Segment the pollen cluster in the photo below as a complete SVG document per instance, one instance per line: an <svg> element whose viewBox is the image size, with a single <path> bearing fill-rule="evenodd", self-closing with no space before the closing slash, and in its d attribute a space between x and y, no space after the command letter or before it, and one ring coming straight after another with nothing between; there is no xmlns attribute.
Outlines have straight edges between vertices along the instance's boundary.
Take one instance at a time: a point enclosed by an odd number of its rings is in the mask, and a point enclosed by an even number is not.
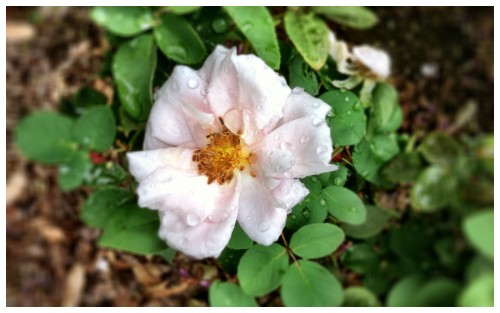
<svg viewBox="0 0 500 313"><path fill-rule="evenodd" d="M208 185L215 181L220 184L230 181L233 177L235 169L242 171L249 165L252 154L246 151L243 147L241 138L224 127L223 131L219 133L212 133L206 136L209 141L208 145L202 149L196 150L193 154L192 160L198 163L198 174L208 176Z"/></svg>

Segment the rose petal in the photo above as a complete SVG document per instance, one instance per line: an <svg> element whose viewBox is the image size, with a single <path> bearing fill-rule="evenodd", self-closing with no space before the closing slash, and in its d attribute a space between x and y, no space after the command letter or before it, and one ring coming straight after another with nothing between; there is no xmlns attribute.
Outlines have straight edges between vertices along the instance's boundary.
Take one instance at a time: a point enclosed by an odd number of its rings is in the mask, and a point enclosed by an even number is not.
<svg viewBox="0 0 500 313"><path fill-rule="evenodd" d="M129 170L139 183L155 171L158 168L168 166L186 170L196 170L196 166L192 161L193 150L176 147L169 148L146 151L129 152L127 155Z"/></svg>
<svg viewBox="0 0 500 313"><path fill-rule="evenodd" d="M161 223L159 233L159 237L166 241L167 245L192 257L199 259L210 257L218 257L229 241L238 215L237 210L235 210L223 220L219 222L213 222L205 221L195 226L189 226L184 220L184 218L170 211L160 211L160 215Z"/></svg>
<svg viewBox="0 0 500 313"><path fill-rule="evenodd" d="M391 61L389 55L385 51L373 47L368 45L364 45L360 46L353 47L353 53L356 58L359 61L367 67L374 73L378 76L383 79L387 78L389 76L390 72Z"/></svg>
<svg viewBox="0 0 500 313"><path fill-rule="evenodd" d="M200 124L202 129L208 129L212 126L210 122L214 120L213 115L210 119L211 114L208 105L204 103L204 97L200 91L206 89L206 83L198 74L198 72L184 66L176 66L171 76L168 80L157 93L157 99L152 108L148 122L148 130L146 139L148 146L154 141L153 147L158 147L158 140L169 146L177 146L189 142L199 140L191 134L197 133L195 125ZM190 115L186 117L186 112L190 112ZM154 139L147 138L151 135Z"/></svg>
<svg viewBox="0 0 500 313"><path fill-rule="evenodd" d="M290 213L293 207L300 202L309 194L309 190L297 179L282 179L278 186L271 190L272 195L286 205L287 214Z"/></svg>
<svg viewBox="0 0 500 313"><path fill-rule="evenodd" d="M282 204L278 205L277 201L274 197L261 181L248 175L244 172L241 176L241 192L239 200L238 221L241 227L251 239L263 245L269 245L278 239L285 225L287 212Z"/></svg>

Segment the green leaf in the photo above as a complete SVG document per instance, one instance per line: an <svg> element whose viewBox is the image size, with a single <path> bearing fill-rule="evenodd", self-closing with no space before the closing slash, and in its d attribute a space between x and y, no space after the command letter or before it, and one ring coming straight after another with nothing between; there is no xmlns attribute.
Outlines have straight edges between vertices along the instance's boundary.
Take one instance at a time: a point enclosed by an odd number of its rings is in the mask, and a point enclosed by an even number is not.
<svg viewBox="0 0 500 313"><path fill-rule="evenodd" d="M118 94L122 106L129 115L134 119L142 121L147 119L152 105L152 81L157 59L157 52L153 37L150 35L142 35L122 44L114 56L112 68L114 78L117 84Z"/></svg>
<svg viewBox="0 0 500 313"><path fill-rule="evenodd" d="M418 153L416 152L411 152L409 153L405 153L398 155L382 166L380 172L380 176L388 181L393 183L408 182L413 182L418 176L423 169L423 163Z"/></svg>
<svg viewBox="0 0 500 313"><path fill-rule="evenodd" d="M415 306L414 301L414 297L415 295L425 283L425 278L419 274L414 274L405 277L397 282L392 288L389 292L386 300L387 306L392 307L408 307Z"/></svg>
<svg viewBox="0 0 500 313"><path fill-rule="evenodd" d="M275 243L270 246L255 245L248 250L241 259L237 271L237 275L241 286L243 290L247 295L256 296L261 296L266 294L277 288L280 284L283 276L289 264L287 252L284 247Z"/></svg>
<svg viewBox="0 0 500 313"><path fill-rule="evenodd" d="M218 258L218 260L223 269L225 273L232 275L236 274L237 272L237 268L239 264L239 262L246 250L236 250L226 247Z"/></svg>
<svg viewBox="0 0 500 313"><path fill-rule="evenodd" d="M362 274L367 274L373 272L380 267L380 262L377 255L373 249L369 244L365 243L359 243L361 244L356 244L347 249L342 255L341 258L342 263L348 268L357 273Z"/></svg>
<svg viewBox="0 0 500 313"><path fill-rule="evenodd" d="M104 6L106 7L94 7L90 14L93 21L98 24L104 27L114 34L122 36L132 36L144 31L152 27L154 23L154 19L150 9L147 7L134 7L130 6L120 7Z"/></svg>
<svg viewBox="0 0 500 313"><path fill-rule="evenodd" d="M173 258L174 259L177 252L176 250L171 248L167 248L167 249L157 252L155 254L160 256L166 261L170 264L173 262Z"/></svg>
<svg viewBox="0 0 500 313"><path fill-rule="evenodd" d="M328 26L320 19L311 13L305 14L289 10L285 13L284 20L285 29L290 39L304 59L314 70L319 70L326 63L329 51Z"/></svg>
<svg viewBox="0 0 500 313"><path fill-rule="evenodd" d="M285 306L292 307L315 307L340 306L343 299L343 293L341 285L332 273L317 263L301 259L298 263L294 263L290 266L283 279L281 290L281 296Z"/></svg>
<svg viewBox="0 0 500 313"><path fill-rule="evenodd" d="M335 225L322 223L316 223L307 225L301 228L292 235L289 246L292 251L297 255L305 259L318 258L326 256L334 252L341 244L345 238L343 231Z"/></svg>
<svg viewBox="0 0 500 313"><path fill-rule="evenodd" d="M494 210L486 210L485 211L477 212L473 214L466 217L463 223L462 227L463 231L466 236L468 240L472 245L476 249L485 256L492 260L494 256Z"/></svg>
<svg viewBox="0 0 500 313"><path fill-rule="evenodd" d="M447 165L456 162L463 153L463 151L461 147L453 138L446 134L438 132L435 132L427 136L422 143L418 148L427 161L431 163Z"/></svg>
<svg viewBox="0 0 500 313"><path fill-rule="evenodd" d="M154 35L159 48L167 57L177 62L184 64L193 64L201 62L206 55L206 50L202 41L196 32L189 23L181 17L171 14L166 14L162 16L160 25L154 29Z"/></svg>
<svg viewBox="0 0 500 313"><path fill-rule="evenodd" d="M136 204L135 199L120 206L113 215L110 216L104 228L104 233L98 241L99 245L128 252L139 254L152 254L160 252L167 248L166 244L158 237L158 231L160 224L158 213L149 209L141 208Z"/></svg>
<svg viewBox="0 0 500 313"><path fill-rule="evenodd" d="M209 289L209 295L208 295L210 306L215 307L256 307L258 306L255 300L251 297L245 294L239 286L232 283L229 283L217 281L213 282Z"/></svg>
<svg viewBox="0 0 500 313"><path fill-rule="evenodd" d="M389 218L389 214L383 210L373 205L369 205L365 207L367 213L365 222L359 225L352 225L345 223L341 225L341 227L347 236L358 239L366 239L374 236L381 232Z"/></svg>
<svg viewBox="0 0 500 313"><path fill-rule="evenodd" d="M316 194L310 193L302 202L298 204L293 208L291 214L287 215L287 220L286 227L292 230L296 230L305 225L315 223L319 223L323 222L326 218L328 214L326 207L326 202L321 200L321 198Z"/></svg>
<svg viewBox="0 0 500 313"><path fill-rule="evenodd" d="M289 72L289 85L291 88L300 87L304 89L307 93L314 96L318 94L320 88L317 76L307 63L305 63L303 59L300 55L296 55L292 60L288 68Z"/></svg>
<svg viewBox="0 0 500 313"><path fill-rule="evenodd" d="M18 148L27 158L36 161L49 164L60 163L70 161L76 150L76 144L73 137L74 131L74 125L72 120L57 113L53 112L37 112L23 119L20 124L16 127L15 134L15 141Z"/></svg>
<svg viewBox="0 0 500 313"><path fill-rule="evenodd" d="M335 186L344 186L347 180L349 174L349 170L347 168L344 164L338 164L338 166L339 166L337 170L333 172L331 172L331 180Z"/></svg>
<svg viewBox="0 0 500 313"><path fill-rule="evenodd" d="M428 168L421 172L411 190L410 199L413 209L422 212L433 212L440 209L449 204L450 200L452 199L453 193L456 183L450 173L449 169L435 165Z"/></svg>
<svg viewBox="0 0 500 313"><path fill-rule="evenodd" d="M360 142L365 134L366 126L366 117L364 109L357 96L350 92L338 90L332 90L321 95L320 98L331 106L332 106L331 116L328 122L331 132L332 141L334 145L343 146L347 146L356 144Z"/></svg>
<svg viewBox="0 0 500 313"><path fill-rule="evenodd" d="M80 187L84 179L84 178L88 176L91 168L92 168L92 164L88 155L88 152L84 151L77 151L73 156L70 161L58 166L59 184L63 191L67 191Z"/></svg>
<svg viewBox="0 0 500 313"><path fill-rule="evenodd" d="M118 187L111 187L107 188L104 188L97 191L90 195L85 201L81 213L81 219L89 226L100 228L104 227L112 215L126 202L134 198L136 196L129 191Z"/></svg>
<svg viewBox="0 0 500 313"><path fill-rule="evenodd" d="M363 178L377 185L387 188L393 186L390 182L382 178L379 174L379 170L386 162L399 153L399 148L395 134L393 133L386 135L378 134L368 140L366 138L356 145L352 157L353 163L356 170Z"/></svg>
<svg viewBox="0 0 500 313"><path fill-rule="evenodd" d="M364 287L358 286L354 286L348 288L344 290L344 298L343 307L380 307L381 305L380 301L374 293L368 289Z"/></svg>
<svg viewBox="0 0 500 313"><path fill-rule="evenodd" d="M365 29L369 28L373 26L378 22L378 18L371 10L364 7L354 6L332 6L328 7L320 6L318 7L312 7L312 10L317 13L323 15L329 19L340 24L351 27L357 29Z"/></svg>
<svg viewBox="0 0 500 313"><path fill-rule="evenodd" d="M423 307L450 307L456 305L456 299L460 290L460 285L455 281L449 278L443 277L439 277L431 280L422 285L414 295L414 306Z"/></svg>
<svg viewBox="0 0 500 313"><path fill-rule="evenodd" d="M328 211L336 218L343 222L355 225L358 225L364 223L366 219L366 209L362 201L357 194L346 188L338 186L330 186L323 189L320 196L326 201Z"/></svg>
<svg viewBox="0 0 500 313"><path fill-rule="evenodd" d="M96 106L106 105L107 101L107 97L102 93L92 88L88 87L84 87L77 92L71 99L71 104L75 113L78 115L85 113L89 108Z"/></svg>
<svg viewBox="0 0 500 313"><path fill-rule="evenodd" d="M97 151L104 151L110 146L111 146L114 140L116 131L116 125L114 116L109 106L105 106L103 107L99 107L93 108L87 111L77 120L75 130L76 138L82 146Z"/></svg>
<svg viewBox="0 0 500 313"><path fill-rule="evenodd" d="M197 11L202 7L198 6L169 6L167 11L173 14L180 15L189 14Z"/></svg>
<svg viewBox="0 0 500 313"><path fill-rule="evenodd" d="M229 243L228 242L227 247L231 248L236 250L247 249L253 246L253 242L247 235L243 230L239 224L236 224L234 229L233 230Z"/></svg>
<svg viewBox="0 0 500 313"><path fill-rule="evenodd" d="M231 7L223 7L254 48L258 56L262 58L269 66L275 69L279 69L281 57L274 25L273 19L267 8L258 6L229 6Z"/></svg>
<svg viewBox="0 0 500 313"><path fill-rule="evenodd" d="M458 299L458 306L465 307L494 307L494 277L493 273L488 273L476 278L476 279L467 285L461 292Z"/></svg>
<svg viewBox="0 0 500 313"><path fill-rule="evenodd" d="M401 126L393 121L398 118L397 114L402 115L399 104L397 91L393 86L385 83L378 83L374 91L372 103L372 120L375 125L374 126L377 132L389 132L397 130Z"/></svg>

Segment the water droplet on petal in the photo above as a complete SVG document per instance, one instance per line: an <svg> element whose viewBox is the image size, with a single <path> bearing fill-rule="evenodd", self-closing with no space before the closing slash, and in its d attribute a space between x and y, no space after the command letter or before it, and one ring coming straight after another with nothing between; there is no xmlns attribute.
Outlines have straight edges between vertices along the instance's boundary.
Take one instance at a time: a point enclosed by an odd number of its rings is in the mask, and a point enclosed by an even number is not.
<svg viewBox="0 0 500 313"><path fill-rule="evenodd" d="M188 244L188 239L185 237L181 239L180 242L181 246L187 246Z"/></svg>
<svg viewBox="0 0 500 313"><path fill-rule="evenodd" d="M236 210L237 206L235 205L231 205L230 210L232 211Z"/></svg>
<svg viewBox="0 0 500 313"><path fill-rule="evenodd" d="M322 206L326 206L326 200L325 199L321 199L319 202L320 205Z"/></svg>
<svg viewBox="0 0 500 313"><path fill-rule="evenodd" d="M263 222L258 225L258 229L260 232L264 232L268 230L270 227L270 223L268 222Z"/></svg>
<svg viewBox="0 0 500 313"><path fill-rule="evenodd" d="M196 79L192 78L188 80L188 87L192 89L196 89L199 85L198 81Z"/></svg>
<svg viewBox="0 0 500 313"><path fill-rule="evenodd" d="M306 135L302 136L300 139L301 143L307 143L309 141L309 137Z"/></svg>
<svg viewBox="0 0 500 313"><path fill-rule="evenodd" d="M314 107L312 108L318 108L320 104L318 103L320 102L314 102L312 106Z"/></svg>
<svg viewBox="0 0 500 313"><path fill-rule="evenodd" d="M210 222L212 222L216 219L215 218L214 216L210 214L210 215L207 216L207 220Z"/></svg>
<svg viewBox="0 0 500 313"><path fill-rule="evenodd" d="M199 224L200 220L199 216L193 213L189 213L186 220L188 225L191 226L195 226Z"/></svg>
<svg viewBox="0 0 500 313"><path fill-rule="evenodd" d="M293 88L292 92L295 94L299 94L303 92L304 90L304 89L300 87L296 87L294 88Z"/></svg>
<svg viewBox="0 0 500 313"><path fill-rule="evenodd" d="M285 150L293 150L293 147L290 143L286 142L282 142L280 145L280 149Z"/></svg>
<svg viewBox="0 0 500 313"><path fill-rule="evenodd" d="M209 89L208 88L204 88L201 90L201 94L204 96L207 96L209 92Z"/></svg>
<svg viewBox="0 0 500 313"><path fill-rule="evenodd" d="M334 182L335 185L339 186L343 184L343 179L340 177L336 177L333 182Z"/></svg>
<svg viewBox="0 0 500 313"><path fill-rule="evenodd" d="M244 120L248 122L249 120L250 122L251 117L249 113L248 112L244 112L243 115Z"/></svg>
<svg viewBox="0 0 500 313"><path fill-rule="evenodd" d="M268 152L266 153L268 157L271 157L274 153L274 151L272 150L268 150L270 151L266 151Z"/></svg>
<svg viewBox="0 0 500 313"><path fill-rule="evenodd" d="M252 219L250 215L246 217L246 219L249 223Z"/></svg>
<svg viewBox="0 0 500 313"><path fill-rule="evenodd" d="M316 117L312 120L312 124L315 126L318 126L322 124L324 121L324 119L317 117Z"/></svg>
<svg viewBox="0 0 500 313"><path fill-rule="evenodd" d="M281 139L281 135L280 134L276 134L274 137L274 141L275 140L277 141Z"/></svg>
<svg viewBox="0 0 500 313"><path fill-rule="evenodd" d="M283 168L283 166L279 165L277 167L276 165L275 171L278 172L282 172Z"/></svg>
<svg viewBox="0 0 500 313"><path fill-rule="evenodd" d="M322 154L327 151L327 148L324 146L319 146L316 151L318 155Z"/></svg>
<svg viewBox="0 0 500 313"><path fill-rule="evenodd" d="M264 110L263 109L263 105L261 104L260 104L257 106L257 110L260 111Z"/></svg>

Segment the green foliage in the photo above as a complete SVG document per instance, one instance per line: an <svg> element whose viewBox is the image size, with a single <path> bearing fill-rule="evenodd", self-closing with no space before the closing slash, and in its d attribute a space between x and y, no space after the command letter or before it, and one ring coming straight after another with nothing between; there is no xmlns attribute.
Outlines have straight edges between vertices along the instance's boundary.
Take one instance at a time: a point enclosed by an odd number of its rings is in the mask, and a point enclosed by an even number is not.
<svg viewBox="0 0 500 313"><path fill-rule="evenodd" d="M351 225L347 223L342 224L341 227L345 234L350 237L358 239L366 239L372 237L376 235L382 231L389 218L389 214L382 209L372 205L368 205L366 208L366 217L365 222L359 225Z"/></svg>
<svg viewBox="0 0 500 313"><path fill-rule="evenodd" d="M16 128L15 137L16 145L25 156L32 160L44 163L51 164L66 162L71 160L76 151L76 145L73 137L74 131L74 125L72 120L53 112L37 112L24 119Z"/></svg>
<svg viewBox="0 0 500 313"><path fill-rule="evenodd" d="M459 144L453 139L447 135L439 132L430 134L426 137L420 146L419 149L422 154L428 162L438 164L450 164L456 162L461 155L462 154L462 150Z"/></svg>
<svg viewBox="0 0 500 313"><path fill-rule="evenodd" d="M377 16L369 9L363 7L351 6L333 6L325 7L319 6L321 7L312 7L312 10L316 13L323 15L327 18L333 21L343 25L357 29L366 29L374 26L378 21Z"/></svg>
<svg viewBox="0 0 500 313"><path fill-rule="evenodd" d="M350 92L339 90L333 90L322 94L320 98L331 106L332 106L332 109L328 123L331 130L332 141L334 145L343 146L355 145L361 141L365 135L366 123L366 116L363 108L357 96Z"/></svg>
<svg viewBox="0 0 500 313"><path fill-rule="evenodd" d="M102 107L96 107L85 112L78 120L75 127L75 134L79 144L82 146L95 151L104 151L111 146L115 137L116 129L116 125L114 116L109 106L104 106Z"/></svg>
<svg viewBox="0 0 500 313"><path fill-rule="evenodd" d="M468 240L472 245L475 248L482 254L487 257L493 260L494 254L494 214L493 210L486 210L479 212L475 213L467 217L464 221L462 227L463 227L463 231L466 236Z"/></svg>
<svg viewBox="0 0 500 313"><path fill-rule="evenodd" d="M343 307L378 307L382 305L379 300L375 294L367 288L356 286L350 287L344 290L344 298Z"/></svg>
<svg viewBox="0 0 500 313"><path fill-rule="evenodd" d="M104 27L111 32L120 36L129 36L136 35L150 28L154 25L154 20L153 15L150 9L146 7L118 7L106 6L104 7L94 7L91 12L90 16L94 22Z"/></svg>
<svg viewBox="0 0 500 313"><path fill-rule="evenodd" d="M210 306L215 307L257 307L256 301L251 297L245 294L239 286L231 283L225 283L217 281L210 286L209 293L209 300Z"/></svg>
<svg viewBox="0 0 500 313"><path fill-rule="evenodd" d="M479 276L466 286L459 296L458 301L458 305L462 307L494 307L494 280L493 273L488 273L485 275Z"/></svg>
<svg viewBox="0 0 500 313"><path fill-rule="evenodd" d="M141 35L122 44L114 56L112 68L114 78L116 82L119 96L123 108L132 118L142 121L147 119L152 105L152 80L157 61L156 46L152 35Z"/></svg>
<svg viewBox="0 0 500 313"><path fill-rule="evenodd" d="M284 23L285 29L290 39L304 59L314 70L319 70L326 63L329 51L328 28L326 24L312 13L306 14L288 10L284 16Z"/></svg>
<svg viewBox="0 0 500 313"><path fill-rule="evenodd" d="M415 181L420 173L423 169L424 165L421 158L418 153L414 152L410 152L398 155L383 165L380 171L380 176L384 179L392 183L400 183L411 182Z"/></svg>
<svg viewBox="0 0 500 313"><path fill-rule="evenodd" d="M124 189L115 187L110 187L101 189L94 193L88 198L86 199L81 212L81 218L87 225L98 228L103 228L107 223L110 217L123 205L130 200L135 198L134 194Z"/></svg>
<svg viewBox="0 0 500 313"><path fill-rule="evenodd" d="M104 228L104 232L99 240L99 244L106 247L139 254L153 254L165 250L167 247L164 242L157 235L159 227L159 218L157 212L147 209L138 207L135 200L131 200L115 208L114 212L107 219Z"/></svg>
<svg viewBox="0 0 500 313"><path fill-rule="evenodd" d="M300 307L327 306L340 306L343 299L343 293L341 285L332 273L317 263L305 260L302 260L297 263L292 264L283 278L281 290L281 294L283 301L286 306Z"/></svg>
<svg viewBox="0 0 500 313"><path fill-rule="evenodd" d="M154 35L158 46L163 53L169 58L177 62L184 64L193 64L201 62L206 55L206 49L202 41L196 32L189 23L185 21L182 17L170 14L166 14L162 16L160 24L154 30Z"/></svg>
<svg viewBox="0 0 500 313"><path fill-rule="evenodd" d="M402 114L398 99L398 95L396 89L391 85L384 83L379 83L375 89L373 94L372 105L372 116L371 121L372 123L371 128L379 132L390 132L395 131L400 127L402 119Z"/></svg>
<svg viewBox="0 0 500 313"><path fill-rule="evenodd" d="M226 12L229 14L237 26L249 41L255 50L257 55L263 59L271 68L278 69L280 66L280 61L281 57L272 17L269 12L265 7L251 6L252 7L238 6L233 6L229 7L225 7Z"/></svg>
<svg viewBox="0 0 500 313"><path fill-rule="evenodd" d="M68 191L78 187L82 185L84 178L88 176L91 169L92 168L92 164L86 151L78 151L74 153L72 158L67 162L60 164L58 168L59 184L63 191Z"/></svg>
<svg viewBox="0 0 500 313"><path fill-rule="evenodd" d="M423 212L432 212L442 208L451 202L451 194L455 186L455 182L451 176L448 168L437 166L432 166L421 172L414 185L410 196L412 207L416 210Z"/></svg>
<svg viewBox="0 0 500 313"><path fill-rule="evenodd" d="M240 285L245 293L252 296L261 296L275 289L279 286L287 268L289 263L287 254L285 248L277 244L273 244L270 246L254 245L243 255L238 266L237 273Z"/></svg>
<svg viewBox="0 0 500 313"><path fill-rule="evenodd" d="M249 248L253 245L253 241L248 237L239 224L236 224L227 247L231 248L232 249L240 250L244 249L245 250Z"/></svg>
<svg viewBox="0 0 500 313"><path fill-rule="evenodd" d="M346 188L338 186L329 186L322 190L321 195L325 201L329 212L336 218L343 222L355 225L358 225L364 223L366 219L366 209L361 199L352 191Z"/></svg>
<svg viewBox="0 0 500 313"><path fill-rule="evenodd" d="M198 6L169 6L167 11L173 14L180 15L190 14L197 11L202 7Z"/></svg>
<svg viewBox="0 0 500 313"><path fill-rule="evenodd" d="M324 257L334 252L344 240L345 237L343 231L338 227L332 224L316 223L304 226L294 233L290 241L289 248L297 255L306 259Z"/></svg>
<svg viewBox="0 0 500 313"><path fill-rule="evenodd" d="M318 94L320 87L317 76L311 68L304 60L300 55L295 55L291 61L288 68L289 72L289 85L292 89L296 87L303 88L308 93L313 96Z"/></svg>

